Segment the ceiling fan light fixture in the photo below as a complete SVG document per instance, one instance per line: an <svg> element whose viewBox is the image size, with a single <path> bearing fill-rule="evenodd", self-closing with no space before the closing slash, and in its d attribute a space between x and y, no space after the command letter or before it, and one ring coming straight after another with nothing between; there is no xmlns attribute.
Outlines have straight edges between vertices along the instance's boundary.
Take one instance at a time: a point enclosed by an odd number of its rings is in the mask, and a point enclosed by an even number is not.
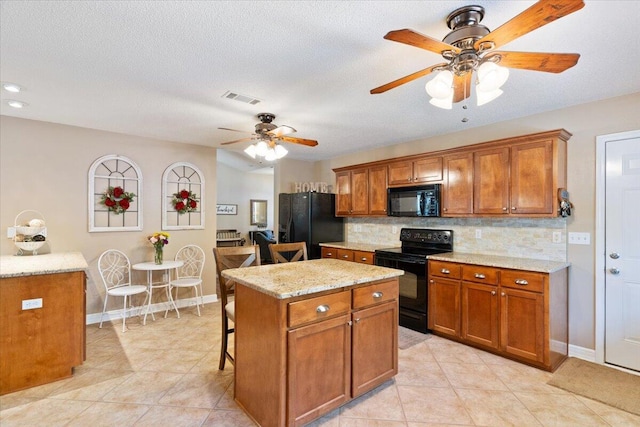
<svg viewBox="0 0 640 427"><path fill-rule="evenodd" d="M244 151L245 153L254 159L256 158L256 148L254 144L249 145Z"/></svg>
<svg viewBox="0 0 640 427"><path fill-rule="evenodd" d="M479 66L477 71L478 83L476 87L478 91L491 92L501 87L507 80L509 76L509 70L506 68L498 65L493 62L488 61L483 63Z"/></svg>
<svg viewBox="0 0 640 427"><path fill-rule="evenodd" d="M477 105L480 106L490 102L498 97L504 93L501 89L496 89L492 91L484 91L478 90L476 91L477 101Z"/></svg>
<svg viewBox="0 0 640 427"><path fill-rule="evenodd" d="M439 108L446 109L452 109L453 103L453 90L451 94L452 95L447 98L433 98L432 97L429 103Z"/></svg>
<svg viewBox="0 0 640 427"><path fill-rule="evenodd" d="M273 148L269 148L269 149L264 157L266 161L273 161L277 159L276 153L274 149Z"/></svg>
<svg viewBox="0 0 640 427"><path fill-rule="evenodd" d="M255 153L256 155L261 157L265 157L269 150L269 147L266 141L262 140L259 140L255 145Z"/></svg>
<svg viewBox="0 0 640 427"><path fill-rule="evenodd" d="M276 155L276 159L280 159L287 155L288 154L288 150L287 150L281 145L277 144L274 149L275 155Z"/></svg>
<svg viewBox="0 0 640 427"><path fill-rule="evenodd" d="M441 70L433 79L426 83L425 88L426 92L433 98L440 99L447 99L453 95L453 73L449 70Z"/></svg>

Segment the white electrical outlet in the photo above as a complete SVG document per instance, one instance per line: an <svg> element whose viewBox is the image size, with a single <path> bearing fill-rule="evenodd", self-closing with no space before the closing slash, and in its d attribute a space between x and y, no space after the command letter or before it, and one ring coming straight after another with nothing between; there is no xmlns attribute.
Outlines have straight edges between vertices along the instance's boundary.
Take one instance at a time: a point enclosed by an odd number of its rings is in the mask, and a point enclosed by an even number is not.
<svg viewBox="0 0 640 427"><path fill-rule="evenodd" d="M392 226L391 228L391 232L395 234L396 232L397 234L398 230L397 226Z"/></svg>
<svg viewBox="0 0 640 427"><path fill-rule="evenodd" d="M562 239L562 235L560 231L554 231L552 235L552 239L553 243L561 243Z"/></svg>
<svg viewBox="0 0 640 427"><path fill-rule="evenodd" d="M590 245L590 233L582 232L569 232L568 235L568 242L569 244L580 245Z"/></svg>
<svg viewBox="0 0 640 427"><path fill-rule="evenodd" d="M35 298L37 299L22 300L22 310L29 310L33 309L42 308L43 306L43 302L42 298Z"/></svg>
<svg viewBox="0 0 640 427"><path fill-rule="evenodd" d="M482 239L482 230L480 229L476 229L475 232L475 238L478 239Z"/></svg>

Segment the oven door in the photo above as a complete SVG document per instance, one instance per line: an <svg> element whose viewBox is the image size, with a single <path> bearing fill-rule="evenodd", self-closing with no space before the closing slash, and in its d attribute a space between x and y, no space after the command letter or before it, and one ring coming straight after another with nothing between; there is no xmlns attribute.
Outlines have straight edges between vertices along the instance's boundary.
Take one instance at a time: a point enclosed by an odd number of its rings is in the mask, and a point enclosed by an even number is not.
<svg viewBox="0 0 640 427"><path fill-rule="evenodd" d="M400 325L421 332L427 332L427 276L426 271L427 267L426 262L417 262L414 260L406 260L389 257L385 257L384 254L376 252L375 260L377 265L398 269L405 271L404 275L399 276L399 297Z"/></svg>

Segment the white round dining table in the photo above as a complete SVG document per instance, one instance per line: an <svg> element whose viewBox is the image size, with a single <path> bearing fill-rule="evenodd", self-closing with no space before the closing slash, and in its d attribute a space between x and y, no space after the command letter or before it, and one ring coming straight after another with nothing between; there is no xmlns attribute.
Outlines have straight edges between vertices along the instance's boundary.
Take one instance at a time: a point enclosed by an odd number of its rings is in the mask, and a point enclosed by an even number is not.
<svg viewBox="0 0 640 427"><path fill-rule="evenodd" d="M181 318L177 307L172 297L169 287L169 283L171 279L171 270L180 267L185 263L181 260L166 260L161 264L157 264L154 262L145 262L133 264L131 269L145 271L147 272L147 284L149 291L148 302L143 321L143 325L146 325L146 319L149 312L152 299L152 295L153 289L157 289L164 288L167 296L167 303L169 306L165 312L165 319L169 309L174 308L178 318ZM162 280L158 282L153 282L153 271L166 271L166 276L164 273ZM155 317L152 311L152 317L155 321Z"/></svg>

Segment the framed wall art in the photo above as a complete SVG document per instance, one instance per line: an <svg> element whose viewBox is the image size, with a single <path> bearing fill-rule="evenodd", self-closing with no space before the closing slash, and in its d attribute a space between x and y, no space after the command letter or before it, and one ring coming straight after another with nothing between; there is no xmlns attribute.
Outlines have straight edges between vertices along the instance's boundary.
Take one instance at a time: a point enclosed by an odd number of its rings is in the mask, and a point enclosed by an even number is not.
<svg viewBox="0 0 640 427"><path fill-rule="evenodd" d="M219 215L237 215L237 204L217 204L216 207L216 214Z"/></svg>
<svg viewBox="0 0 640 427"><path fill-rule="evenodd" d="M88 171L88 210L89 232L126 231L142 231L142 172L135 162L126 157L118 155L106 155L95 160Z"/></svg>
<svg viewBox="0 0 640 427"><path fill-rule="evenodd" d="M197 166L186 162L176 162L167 167L163 173L162 184L162 230L204 229L205 215L204 199L205 181L202 173Z"/></svg>

